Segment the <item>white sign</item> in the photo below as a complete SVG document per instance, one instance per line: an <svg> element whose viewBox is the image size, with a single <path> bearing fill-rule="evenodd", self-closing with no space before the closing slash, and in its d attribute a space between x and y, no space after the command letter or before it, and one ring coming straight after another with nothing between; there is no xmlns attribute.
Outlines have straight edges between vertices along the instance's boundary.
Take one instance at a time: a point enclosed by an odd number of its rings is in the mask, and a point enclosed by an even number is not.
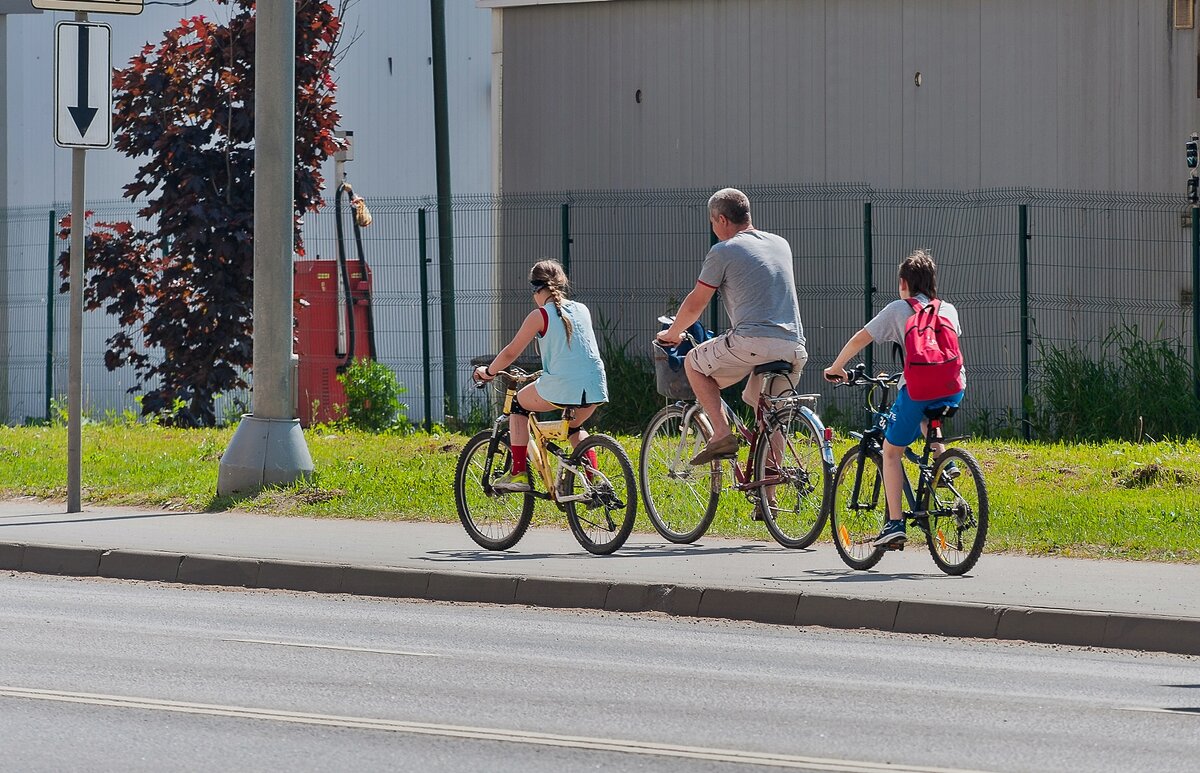
<svg viewBox="0 0 1200 773"><path fill-rule="evenodd" d="M45 10L72 11L125 14L140 14L144 8L144 0L31 0L34 8Z"/></svg>
<svg viewBox="0 0 1200 773"><path fill-rule="evenodd" d="M55 141L60 147L81 148L108 148L112 140L112 95L111 28L106 24L62 21L56 25L55 46L55 114L54 127Z"/></svg>

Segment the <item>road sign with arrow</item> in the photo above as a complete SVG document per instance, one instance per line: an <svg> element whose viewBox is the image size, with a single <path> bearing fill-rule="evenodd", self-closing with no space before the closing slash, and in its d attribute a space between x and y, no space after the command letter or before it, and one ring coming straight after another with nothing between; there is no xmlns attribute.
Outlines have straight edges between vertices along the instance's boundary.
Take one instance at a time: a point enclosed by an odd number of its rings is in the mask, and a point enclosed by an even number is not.
<svg viewBox="0 0 1200 773"><path fill-rule="evenodd" d="M107 148L112 142L112 94L111 29L107 24L63 21L56 25L55 50L55 112L54 129L56 145L69 148Z"/></svg>

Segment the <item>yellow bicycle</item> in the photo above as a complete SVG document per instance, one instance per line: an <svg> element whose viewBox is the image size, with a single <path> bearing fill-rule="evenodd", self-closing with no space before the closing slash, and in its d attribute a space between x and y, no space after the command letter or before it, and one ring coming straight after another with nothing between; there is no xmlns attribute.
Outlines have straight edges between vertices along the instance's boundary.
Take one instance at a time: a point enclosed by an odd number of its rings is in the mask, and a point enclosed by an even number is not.
<svg viewBox="0 0 1200 773"><path fill-rule="evenodd" d="M457 511L467 534L479 545L490 550L505 550L517 544L530 525L536 499L549 500L564 512L573 535L586 550L594 554L610 554L622 546L631 532L636 518L637 492L633 468L627 453L613 438L602 434L590 434L572 451L567 437L574 410L566 408L561 419L540 424L535 415L530 415L528 453L530 492L498 492L491 485L512 469L508 424L515 395L522 386L537 379L542 373L526 373L516 367L501 371L492 382L505 392L502 410L490 429L479 432L468 441L459 457L454 481ZM595 465L589 460L588 451L594 451Z"/></svg>

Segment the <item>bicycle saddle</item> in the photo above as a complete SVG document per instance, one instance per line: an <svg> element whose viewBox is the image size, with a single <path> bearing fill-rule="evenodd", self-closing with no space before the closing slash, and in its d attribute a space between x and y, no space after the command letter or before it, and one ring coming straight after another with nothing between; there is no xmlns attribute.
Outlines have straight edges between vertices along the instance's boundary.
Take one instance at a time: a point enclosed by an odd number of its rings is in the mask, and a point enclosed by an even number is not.
<svg viewBox="0 0 1200 773"><path fill-rule="evenodd" d="M754 367L753 373L757 375L768 373L786 373L791 371L793 365L788 361L778 360L758 365Z"/></svg>
<svg viewBox="0 0 1200 773"><path fill-rule="evenodd" d="M948 405L944 406L935 406L924 408L924 415L928 418L932 419L941 418L948 418L954 415L957 411L959 406L953 405Z"/></svg>

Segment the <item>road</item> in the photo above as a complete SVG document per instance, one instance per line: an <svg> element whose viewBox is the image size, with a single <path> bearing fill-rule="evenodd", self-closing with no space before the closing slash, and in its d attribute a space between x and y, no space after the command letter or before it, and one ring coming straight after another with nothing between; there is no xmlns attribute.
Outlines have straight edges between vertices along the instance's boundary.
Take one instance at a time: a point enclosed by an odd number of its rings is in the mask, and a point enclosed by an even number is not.
<svg viewBox="0 0 1200 773"><path fill-rule="evenodd" d="M205 769L571 771L575 770L740 771L773 769L878 771L885 762L917 769L1133 771L1187 768L1200 758L1200 658L986 641L783 627L709 620L165 585L7 573L0 576L0 716L6 769L27 771Z"/></svg>

